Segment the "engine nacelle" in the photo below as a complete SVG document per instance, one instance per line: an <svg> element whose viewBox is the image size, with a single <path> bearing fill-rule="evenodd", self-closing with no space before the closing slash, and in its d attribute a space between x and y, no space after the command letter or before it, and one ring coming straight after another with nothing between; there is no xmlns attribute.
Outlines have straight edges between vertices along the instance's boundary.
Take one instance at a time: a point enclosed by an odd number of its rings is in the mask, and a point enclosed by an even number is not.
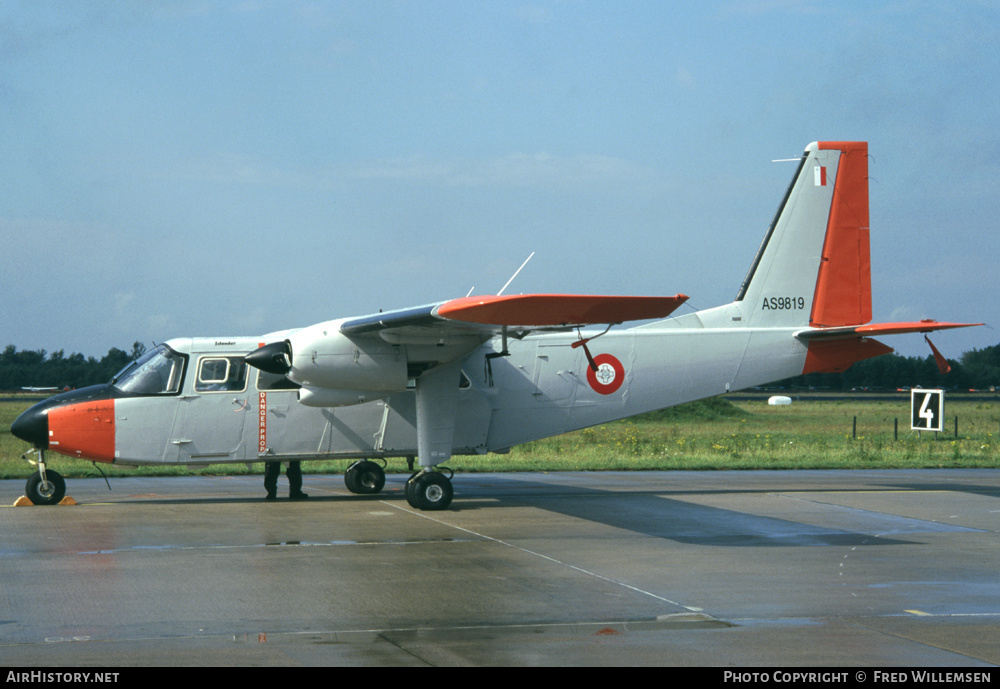
<svg viewBox="0 0 1000 689"><path fill-rule="evenodd" d="M361 336L350 338L339 331L339 321L331 321L306 328L293 333L287 339L290 352L288 378L313 391L323 390L383 393L371 398L384 397L388 393L405 390L408 378L405 352L401 346L388 343L380 339Z"/></svg>
<svg viewBox="0 0 1000 689"><path fill-rule="evenodd" d="M314 407L339 407L360 404L384 397L391 393L386 392L380 393L371 391L322 388L313 388L303 387L298 390L298 401L305 406Z"/></svg>

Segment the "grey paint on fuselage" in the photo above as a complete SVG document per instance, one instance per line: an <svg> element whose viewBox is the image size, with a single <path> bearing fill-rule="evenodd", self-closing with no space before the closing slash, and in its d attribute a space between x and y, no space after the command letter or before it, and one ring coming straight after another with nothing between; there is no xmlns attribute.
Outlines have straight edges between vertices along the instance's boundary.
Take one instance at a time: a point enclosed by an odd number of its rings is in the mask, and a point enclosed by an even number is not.
<svg viewBox="0 0 1000 689"><path fill-rule="evenodd" d="M332 408L309 407L298 403L296 389L258 389L263 374L251 368L245 386L240 390L195 391L195 377L202 358L241 357L258 348L259 338L174 339L166 344L176 351L189 357L181 394L118 399L116 405L116 463L131 465L166 463L195 464L272 460L371 457L416 455L417 442L414 392L410 390L362 404ZM486 443L491 411L487 395L474 383L460 390L454 448L455 454L486 453ZM266 446L259 443L262 422L266 431ZM260 408L262 391L265 395L263 419Z"/></svg>
<svg viewBox="0 0 1000 689"><path fill-rule="evenodd" d="M500 451L525 442L789 376L801 371L806 349L789 331L676 327L667 321L647 326L608 333L590 342L593 353L611 353L625 365L625 381L616 393L602 396L587 383L587 361L581 349L570 346L579 336L568 334L537 334L509 344L510 356L492 358L487 366L486 354L498 352L499 342L491 341L464 358L461 367L468 384L460 389L452 454L471 454ZM362 404L332 408L308 407L297 402L295 390L265 390L265 413L261 418L258 382L263 374L251 369L244 390L194 391L198 363L205 357L242 356L256 349L262 338L173 340L167 344L189 358L181 395L118 400L117 407L117 464L249 462L265 460L408 456L418 452L414 392L410 390ZM262 422L265 426L266 445L259 444Z"/></svg>

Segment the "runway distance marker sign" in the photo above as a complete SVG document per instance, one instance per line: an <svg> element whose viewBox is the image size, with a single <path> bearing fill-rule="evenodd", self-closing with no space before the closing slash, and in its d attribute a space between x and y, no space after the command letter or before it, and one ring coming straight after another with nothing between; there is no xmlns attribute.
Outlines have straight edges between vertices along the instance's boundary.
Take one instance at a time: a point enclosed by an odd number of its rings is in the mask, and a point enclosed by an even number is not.
<svg viewBox="0 0 1000 689"><path fill-rule="evenodd" d="M944 409L944 391L939 389L912 389L911 394L911 429L921 431L934 431L939 432L943 431Z"/></svg>

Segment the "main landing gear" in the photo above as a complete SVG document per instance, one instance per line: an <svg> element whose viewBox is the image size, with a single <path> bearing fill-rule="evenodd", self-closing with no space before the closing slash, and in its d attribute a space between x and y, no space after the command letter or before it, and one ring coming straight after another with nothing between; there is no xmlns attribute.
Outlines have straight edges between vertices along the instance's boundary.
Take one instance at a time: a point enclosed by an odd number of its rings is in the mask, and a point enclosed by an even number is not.
<svg viewBox="0 0 1000 689"><path fill-rule="evenodd" d="M450 480L453 473L448 469L450 475L446 477L443 473L428 468L414 474L408 479L405 489L405 494L408 502L413 508L429 511L437 511L446 509L450 504L453 498L453 488Z"/></svg>
<svg viewBox="0 0 1000 689"><path fill-rule="evenodd" d="M451 481L453 474L449 468L448 474L427 468L411 475L406 483L405 494L408 502L413 508L430 511L443 510L450 506L454 493ZM356 494L371 495L379 493L384 487L386 479L383 466L369 460L361 460L351 465L345 472L345 484L349 491Z"/></svg>
<svg viewBox="0 0 1000 689"><path fill-rule="evenodd" d="M352 493L369 495L379 493L385 485L385 475L384 468L369 460L361 460L351 465L345 473L345 485Z"/></svg>

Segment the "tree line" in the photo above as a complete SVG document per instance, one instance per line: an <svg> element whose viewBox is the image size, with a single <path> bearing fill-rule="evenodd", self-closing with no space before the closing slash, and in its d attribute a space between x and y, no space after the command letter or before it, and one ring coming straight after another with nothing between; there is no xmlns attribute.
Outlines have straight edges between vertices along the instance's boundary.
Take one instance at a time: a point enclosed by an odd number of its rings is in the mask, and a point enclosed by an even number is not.
<svg viewBox="0 0 1000 689"><path fill-rule="evenodd" d="M100 359L77 353L66 355L64 349L49 353L44 350L19 350L13 345L8 345L0 355L0 390L15 391L30 387L50 387L74 389L107 382L118 372L145 352L145 346L139 342L134 342L130 351L112 348Z"/></svg>
<svg viewBox="0 0 1000 689"><path fill-rule="evenodd" d="M1000 387L1000 344L994 346L966 352L957 360L948 360L953 370L943 375L933 357L903 357L894 353L859 362L842 373L814 373L790 378L774 385L781 387L803 389L811 388L846 391L854 389L890 390L907 387L987 390ZM135 341L129 351L112 347L101 360L75 353L67 356L63 349L48 354L45 350L20 350L9 344L0 356L0 390L19 390L26 387L53 387L73 389L107 382L120 370L145 352L145 345Z"/></svg>

